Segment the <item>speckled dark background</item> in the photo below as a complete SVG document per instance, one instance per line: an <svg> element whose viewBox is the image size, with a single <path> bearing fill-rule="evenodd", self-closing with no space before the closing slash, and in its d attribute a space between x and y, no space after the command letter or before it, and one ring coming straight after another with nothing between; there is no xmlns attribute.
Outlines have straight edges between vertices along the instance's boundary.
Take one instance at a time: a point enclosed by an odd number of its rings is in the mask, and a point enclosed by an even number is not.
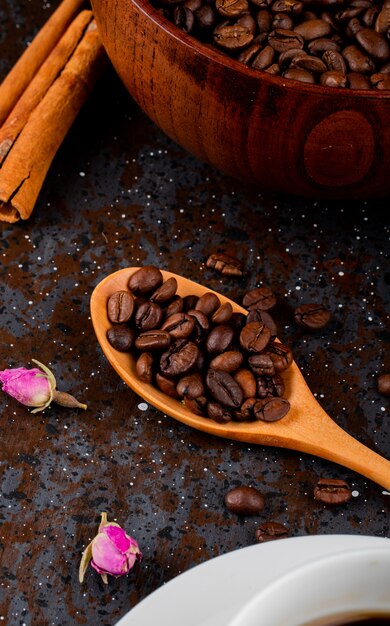
<svg viewBox="0 0 390 626"><path fill-rule="evenodd" d="M324 203L262 196L198 162L165 137L139 110L110 69L95 89L55 159L30 221L0 226L0 303L1 325L0 368L28 365L33 357L51 366L61 389L71 391L89 404L86 412L53 407L36 416L4 394L0 395L1 464L0 622L11 625L72 624L111 625L155 588L198 563L254 542L256 524L271 518L287 524L292 536L331 533L389 536L389 494L358 474L325 461L289 451L230 442L191 430L150 407L140 410L141 399L128 389L109 365L95 339L89 315L89 299L94 286L110 272L133 264L152 263L199 281L231 297L240 298L245 289L264 283L274 287L280 301L274 316L279 322L280 336L293 347L296 360L324 408L356 438L390 458L389 400L377 394L377 374L389 369L389 286L390 282L388 202ZM124 579L111 579L107 588L91 569L83 587L78 584L77 571L82 548L93 538L102 509L139 540L145 560ZM37 0L0 0L0 78L4 76L54 7ZM266 508L259 518L239 519L225 510L222 499L230 486L252 484L266 495ZM307 336L292 322L291 313L297 303L322 300L333 312L332 324L322 333ZM349 505L329 510L313 500L312 488L319 476L344 478L356 492ZM209 252L218 249L235 254L244 260L249 274L243 279L225 280L204 265Z"/></svg>

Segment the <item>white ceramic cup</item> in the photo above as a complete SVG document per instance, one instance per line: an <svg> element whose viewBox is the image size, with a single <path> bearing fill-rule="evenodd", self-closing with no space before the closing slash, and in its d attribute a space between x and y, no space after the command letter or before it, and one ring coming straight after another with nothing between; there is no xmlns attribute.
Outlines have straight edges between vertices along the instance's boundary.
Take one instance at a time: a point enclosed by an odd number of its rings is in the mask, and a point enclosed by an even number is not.
<svg viewBox="0 0 390 626"><path fill-rule="evenodd" d="M384 614L388 616L390 626L390 540L388 548L369 548L344 552L308 563L286 574L263 589L234 617L228 626L301 626L319 620L324 624L331 624L332 617L355 612Z"/></svg>

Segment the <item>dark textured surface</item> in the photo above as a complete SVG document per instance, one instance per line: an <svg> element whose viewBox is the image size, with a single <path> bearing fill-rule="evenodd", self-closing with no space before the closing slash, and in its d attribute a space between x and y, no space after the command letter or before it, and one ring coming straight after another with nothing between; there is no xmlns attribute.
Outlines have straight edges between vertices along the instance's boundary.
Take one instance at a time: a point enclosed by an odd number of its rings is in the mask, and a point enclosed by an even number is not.
<svg viewBox="0 0 390 626"><path fill-rule="evenodd" d="M148 406L146 411L109 365L96 342L89 316L89 299L94 286L111 271L130 265L153 263L239 299L246 288L261 284L272 285L280 301L275 312L281 338L293 346L295 357L321 404L337 422L364 443L390 458L388 399L377 394L376 379L380 372L389 371L389 235L387 202L334 204L264 197L198 162L167 139L135 106L111 70L106 73L70 132L51 169L32 218L25 223L1 225L0 246L1 339L0 368L28 365L33 357L51 366L60 387L89 404L86 412L63 409L55 405L35 416L12 399L0 394L2 464L0 554L1 623L12 625L61 624L112 624L155 588L198 563L254 542L256 526L271 518L287 525L291 535L342 533L390 536L389 516L390 494L351 471L321 460L289 451L230 442L193 431ZM78 584L77 573L81 551L93 536L103 509L138 540L144 555L142 566L105 587L96 573L89 569L84 586ZM37 1L0 0L0 72L3 77L51 10ZM223 499L229 487L244 484L256 486L266 495L266 506L260 517L239 519L225 509ZM313 301L323 302L334 312L330 326L319 334L307 335L292 320L292 310L298 304ZM320 475L349 481L355 493L349 504L331 510L313 500L313 486ZM245 259L247 278L222 280L215 271L204 268L208 253L219 248Z"/></svg>

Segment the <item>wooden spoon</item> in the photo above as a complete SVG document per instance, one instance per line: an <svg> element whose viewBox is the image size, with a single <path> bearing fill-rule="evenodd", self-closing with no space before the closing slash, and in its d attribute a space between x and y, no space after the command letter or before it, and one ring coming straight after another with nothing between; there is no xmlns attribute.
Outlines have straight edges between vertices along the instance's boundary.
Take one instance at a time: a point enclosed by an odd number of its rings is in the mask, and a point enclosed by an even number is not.
<svg viewBox="0 0 390 626"><path fill-rule="evenodd" d="M358 472L384 487L390 490L390 462L356 440L337 425L322 408L312 394L295 362L282 374L286 387L285 396L291 404L291 409L282 420L270 423L258 421L252 422L230 422L226 424L220 424L210 419L195 415L179 401L169 397L154 387L140 381L135 372L135 361L131 354L118 352L110 345L106 337L106 332L111 326L107 316L107 300L114 291L127 289L128 279L139 267L133 267L120 270L108 276L98 284L91 296L91 316L96 335L105 355L113 367L130 388L147 401L163 412L191 427L219 436L246 442L287 448L315 455L333 461ZM182 296L193 294L200 296L207 291L213 291L201 285L175 274L161 270L165 280L172 276L176 278L178 285L177 293ZM221 302L231 302L234 311L247 313L247 311L221 294L217 294Z"/></svg>

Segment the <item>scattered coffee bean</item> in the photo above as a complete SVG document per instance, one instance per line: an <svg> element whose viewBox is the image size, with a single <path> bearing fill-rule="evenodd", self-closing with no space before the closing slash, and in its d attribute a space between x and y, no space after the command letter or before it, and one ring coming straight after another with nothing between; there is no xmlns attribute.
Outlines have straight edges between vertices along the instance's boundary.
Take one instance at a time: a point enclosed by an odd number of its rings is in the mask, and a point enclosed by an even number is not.
<svg viewBox="0 0 390 626"><path fill-rule="evenodd" d="M264 507L265 503L265 498L258 490L253 487L244 486L240 486L229 491L225 496L225 504L229 511L238 515L247 516L260 514Z"/></svg>
<svg viewBox="0 0 390 626"><path fill-rule="evenodd" d="M137 295L146 295L151 293L157 289L163 282L163 277L160 270L154 266L148 265L150 266L145 266L136 271L130 278L128 284L129 290Z"/></svg>
<svg viewBox="0 0 390 626"><path fill-rule="evenodd" d="M271 332L269 328L260 322L252 322L245 325L240 334L240 343L242 348L248 352L253 353L259 353L265 349L270 340Z"/></svg>
<svg viewBox="0 0 390 626"><path fill-rule="evenodd" d="M379 393L385 396L390 396L390 374L383 374L378 377L378 389Z"/></svg>
<svg viewBox="0 0 390 626"><path fill-rule="evenodd" d="M294 316L296 322L303 327L310 330L319 330L325 327L329 322L331 318L330 312L321 304L303 304L295 309Z"/></svg>
<svg viewBox="0 0 390 626"><path fill-rule="evenodd" d="M242 265L240 261L234 257L223 253L214 253L209 256L206 262L207 267L216 269L220 273L225 276L243 276L243 269Z"/></svg>
<svg viewBox="0 0 390 626"><path fill-rule="evenodd" d="M133 348L135 340L136 335L134 330L125 325L121 325L117 324L109 329L107 332L107 338L112 347L117 350L121 352L129 352Z"/></svg>
<svg viewBox="0 0 390 626"><path fill-rule="evenodd" d="M350 500L352 495L349 485L343 480L336 479L320 478L314 490L314 495L315 499L325 504L330 505L344 504Z"/></svg>
<svg viewBox="0 0 390 626"><path fill-rule="evenodd" d="M264 311L266 311L273 307L276 303L276 298L273 293L272 290L267 287L263 286L263 287L256 288L246 293L243 299L243 306L250 311L254 309L258 309Z"/></svg>
<svg viewBox="0 0 390 626"><path fill-rule="evenodd" d="M287 528L282 524L274 521L271 521L262 523L256 530L256 543L264 543L273 540L286 538L289 536L289 532Z"/></svg>

